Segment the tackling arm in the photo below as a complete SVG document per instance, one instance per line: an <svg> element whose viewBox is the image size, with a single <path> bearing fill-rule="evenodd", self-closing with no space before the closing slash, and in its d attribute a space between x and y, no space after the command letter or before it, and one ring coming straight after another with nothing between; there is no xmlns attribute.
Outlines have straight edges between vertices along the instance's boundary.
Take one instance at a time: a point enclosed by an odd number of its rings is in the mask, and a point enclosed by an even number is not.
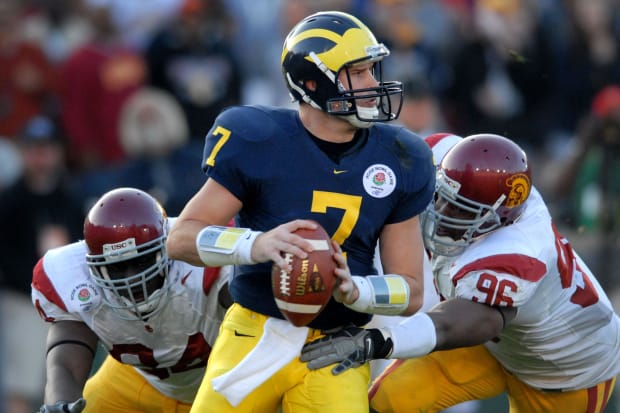
<svg viewBox="0 0 620 413"><path fill-rule="evenodd" d="M389 358L412 358L422 356L433 351L444 350L481 344L494 338L500 333L507 323L513 319L516 314L516 308L504 308L494 307L460 298L455 298L441 302L426 313L420 313L404 320L399 324L382 328L383 335L393 341L393 348Z"/></svg>
<svg viewBox="0 0 620 413"><path fill-rule="evenodd" d="M356 367L371 359L388 358L411 358L420 357L433 351L478 345L495 338L516 314L516 308L498 308L458 298L442 302L426 313L418 313L398 324L376 329L364 329L356 327L348 327L319 339L305 345L302 351L301 360L308 363L309 369L319 369L335 363L339 363L332 369L333 374L339 374L351 367Z"/></svg>
<svg viewBox="0 0 620 413"><path fill-rule="evenodd" d="M94 357L98 339L94 332L84 323L75 321L59 321L50 326L47 339L47 355L46 364L47 374L44 400L48 408L60 401L74 401L81 398L84 385L89 375Z"/></svg>
<svg viewBox="0 0 620 413"><path fill-rule="evenodd" d="M509 307L494 307L459 298L455 298L439 303L427 313L433 322L436 333L436 345L434 350L444 350L481 344L494 338L502 331L505 325L515 317L517 308Z"/></svg>

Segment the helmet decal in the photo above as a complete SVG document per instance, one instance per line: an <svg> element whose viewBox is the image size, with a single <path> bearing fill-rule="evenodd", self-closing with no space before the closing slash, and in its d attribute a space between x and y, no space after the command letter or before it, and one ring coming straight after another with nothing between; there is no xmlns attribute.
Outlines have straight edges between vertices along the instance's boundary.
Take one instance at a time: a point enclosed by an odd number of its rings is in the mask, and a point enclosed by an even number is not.
<svg viewBox="0 0 620 413"><path fill-rule="evenodd" d="M135 238L130 238L125 240L117 242L111 243L104 243L102 247L103 247L103 253L106 258L115 254L118 255L137 256L137 249L136 245Z"/></svg>
<svg viewBox="0 0 620 413"><path fill-rule="evenodd" d="M510 189L509 193L506 200L505 206L508 208L513 208L522 204L523 204L528 197L530 192L531 186L530 180L528 176L524 174L517 174L512 176L506 180L506 184Z"/></svg>
<svg viewBox="0 0 620 413"><path fill-rule="evenodd" d="M300 45L303 49L314 50L319 59L333 72L336 73L341 69L344 64L349 64L367 59L371 60L389 55L388 49L382 44L368 44L369 35L359 28L352 28L341 35L337 33L326 30L320 29L311 30L303 32L291 39L287 40L292 46L299 42L305 42L308 44ZM306 56L305 59L312 62L311 56Z"/></svg>

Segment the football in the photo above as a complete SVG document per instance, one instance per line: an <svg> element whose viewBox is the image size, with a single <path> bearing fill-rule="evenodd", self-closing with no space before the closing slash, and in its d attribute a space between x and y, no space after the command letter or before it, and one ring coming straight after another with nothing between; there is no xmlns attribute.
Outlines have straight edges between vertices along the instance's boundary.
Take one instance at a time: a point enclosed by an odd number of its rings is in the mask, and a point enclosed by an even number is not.
<svg viewBox="0 0 620 413"><path fill-rule="evenodd" d="M286 258L293 268L290 272L285 271L275 264L272 268L272 288L275 301L280 311L286 319L296 326L304 326L310 323L320 313L330 300L336 279L334 272L336 264L332 257L334 250L329 236L320 224L316 230L300 229L295 233L306 239L311 240L314 245L314 249L305 260L288 253Z"/></svg>

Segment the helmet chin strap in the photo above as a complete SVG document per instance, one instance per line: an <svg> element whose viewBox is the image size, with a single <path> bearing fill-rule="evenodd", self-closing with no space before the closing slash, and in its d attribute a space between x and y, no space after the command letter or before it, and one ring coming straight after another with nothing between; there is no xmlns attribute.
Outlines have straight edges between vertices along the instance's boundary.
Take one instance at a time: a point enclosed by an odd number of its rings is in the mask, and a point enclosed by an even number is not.
<svg viewBox="0 0 620 413"><path fill-rule="evenodd" d="M344 117L350 124L357 128L364 129L368 128L372 126L372 122L368 122L360 120L356 115L349 115L345 117Z"/></svg>
<svg viewBox="0 0 620 413"><path fill-rule="evenodd" d="M379 112L377 107L363 107L358 105L356 108L357 111L357 115L350 115L346 117L347 121L357 128L368 128L372 126L373 122L365 121L360 119L368 119L377 118Z"/></svg>

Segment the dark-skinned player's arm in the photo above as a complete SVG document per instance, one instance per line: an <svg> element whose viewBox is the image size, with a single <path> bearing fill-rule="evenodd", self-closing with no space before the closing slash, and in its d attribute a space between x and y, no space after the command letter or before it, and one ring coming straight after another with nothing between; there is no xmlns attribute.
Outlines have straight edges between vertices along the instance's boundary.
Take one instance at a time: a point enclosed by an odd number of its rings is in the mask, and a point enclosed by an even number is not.
<svg viewBox="0 0 620 413"><path fill-rule="evenodd" d="M82 391L90 373L98 342L98 337L86 324L76 321L58 321L51 325L48 332L46 349L47 353L46 360L46 381L44 403L39 412L48 413L64 412L77 413L82 411L85 405L85 401L82 397Z"/></svg>
<svg viewBox="0 0 620 413"><path fill-rule="evenodd" d="M309 369L318 369L338 362L331 372L339 374L348 369L362 364L371 359L392 358L413 358L425 355L433 351L478 345L495 338L516 315L516 308L508 307L494 307L459 298L455 298L441 302L427 312L417 314L404 320L399 324L376 329L364 329L356 327L349 327L321 338L305 345L300 359L308 363Z"/></svg>

